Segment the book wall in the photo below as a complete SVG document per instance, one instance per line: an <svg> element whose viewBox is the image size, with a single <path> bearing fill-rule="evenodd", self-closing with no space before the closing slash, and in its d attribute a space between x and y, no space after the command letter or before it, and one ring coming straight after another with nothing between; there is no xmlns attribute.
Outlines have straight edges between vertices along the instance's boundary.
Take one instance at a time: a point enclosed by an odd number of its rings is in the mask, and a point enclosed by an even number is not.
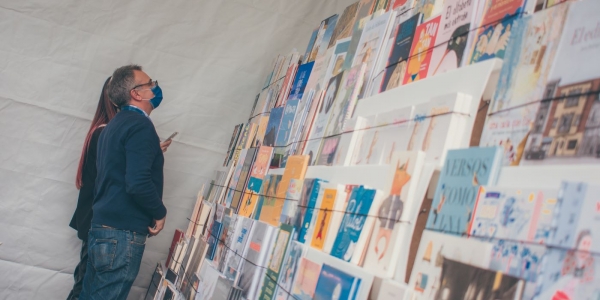
<svg viewBox="0 0 600 300"><path fill-rule="evenodd" d="M600 185L600 128L597 123L600 115L600 61L593 55L600 47L599 20L600 3L590 0L553 3L534 13L535 1L511 0L435 0L393 1L361 0L347 7L340 15L329 16L316 27L304 55L297 51L275 58L265 83L256 98L247 123L235 126L223 166L215 171L214 180L199 195L186 232L176 231L165 270L158 266L147 299L598 299L600 295L600 237L597 232L599 206L594 198ZM482 130L474 130L476 114L483 108L488 110ZM474 131L482 131L480 145L470 145ZM425 226L416 226L418 217L426 215ZM431 201L431 210L421 210L424 201ZM489 97L489 105L479 105Z"/></svg>

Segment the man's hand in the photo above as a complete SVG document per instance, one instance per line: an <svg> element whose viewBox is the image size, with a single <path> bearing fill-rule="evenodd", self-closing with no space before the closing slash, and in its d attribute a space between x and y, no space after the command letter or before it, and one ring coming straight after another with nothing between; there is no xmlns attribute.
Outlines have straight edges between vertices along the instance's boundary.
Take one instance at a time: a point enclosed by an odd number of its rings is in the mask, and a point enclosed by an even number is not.
<svg viewBox="0 0 600 300"><path fill-rule="evenodd" d="M165 153L172 142L172 140L166 140L168 141L161 142L160 145L162 152Z"/></svg>
<svg viewBox="0 0 600 300"><path fill-rule="evenodd" d="M154 221L154 227L148 227L150 236L156 236L164 227L166 216L163 219Z"/></svg>

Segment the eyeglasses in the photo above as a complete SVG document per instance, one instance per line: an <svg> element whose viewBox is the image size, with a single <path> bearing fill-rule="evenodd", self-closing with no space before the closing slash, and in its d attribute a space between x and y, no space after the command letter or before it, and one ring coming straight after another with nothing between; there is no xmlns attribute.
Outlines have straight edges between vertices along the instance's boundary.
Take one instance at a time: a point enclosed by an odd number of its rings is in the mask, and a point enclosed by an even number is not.
<svg viewBox="0 0 600 300"><path fill-rule="evenodd" d="M137 88L148 85L149 85L151 89L152 88L156 86L158 86L158 81L157 80L151 81L147 83L141 84L134 86L131 90L137 89Z"/></svg>

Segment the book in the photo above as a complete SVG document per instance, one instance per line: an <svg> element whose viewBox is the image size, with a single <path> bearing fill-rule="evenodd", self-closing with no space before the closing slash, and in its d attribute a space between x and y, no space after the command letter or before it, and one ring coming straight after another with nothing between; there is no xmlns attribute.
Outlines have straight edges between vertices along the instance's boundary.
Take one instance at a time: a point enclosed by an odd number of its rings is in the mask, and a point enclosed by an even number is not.
<svg viewBox="0 0 600 300"><path fill-rule="evenodd" d="M303 218L307 210L307 207L315 180L319 180L312 178L306 178L303 182L300 198L297 205L297 208L290 222L295 228L293 240L297 241L300 232L303 225Z"/></svg>
<svg viewBox="0 0 600 300"><path fill-rule="evenodd" d="M292 99L297 100L302 99L309 79L314 65L314 61L309 63L303 64L299 66L290 92L288 100Z"/></svg>
<svg viewBox="0 0 600 300"><path fill-rule="evenodd" d="M506 299L521 299L524 286L524 282L519 278L482 268L476 267L446 258L443 258L442 267L442 272L439 281L439 288L435 295L435 299L464 299L469 297L469 295L479 295L483 298Z"/></svg>
<svg viewBox="0 0 600 300"><path fill-rule="evenodd" d="M360 142L364 133L364 129L367 125L367 119L360 117L356 117L346 121L342 130L340 141L338 145L338 149L336 152L334 160L334 165L339 166L349 166L353 161L357 146Z"/></svg>
<svg viewBox="0 0 600 300"><path fill-rule="evenodd" d="M302 218L301 228L300 228L297 240L301 243L308 244L311 239L310 231L311 225L318 212L318 204L319 196L322 192L325 181L319 179L315 179L309 182L305 182L305 186L303 194L303 199L305 199L301 202L306 204L301 211L304 213L295 219L298 220Z"/></svg>
<svg viewBox="0 0 600 300"><path fill-rule="evenodd" d="M501 168L502 154L502 149L498 147L489 147L485 148L472 148L448 151L439 179L426 227L428 229L443 231L450 234L461 235L466 233L471 222L478 190L480 185L494 185Z"/></svg>
<svg viewBox="0 0 600 300"><path fill-rule="evenodd" d="M414 5L414 9L415 13L419 13L423 14L423 21L428 21L429 20L438 14L441 13L444 2L443 0L416 0Z"/></svg>
<svg viewBox="0 0 600 300"><path fill-rule="evenodd" d="M315 118L315 123L311 134L309 139L318 139L324 137L326 129L335 106L338 92L339 92L342 80L345 73L340 73L330 79L324 94L323 102Z"/></svg>
<svg viewBox="0 0 600 300"><path fill-rule="evenodd" d="M280 219L280 224L287 224L292 225L292 220L296 212L298 204L302 195L302 191L303 187L304 179L291 179L286 194Z"/></svg>
<svg viewBox="0 0 600 300"><path fill-rule="evenodd" d="M233 282L230 280L224 277L220 276L217 280L213 293L212 298L211 296L210 300L228 300L229 293L233 286Z"/></svg>
<svg viewBox="0 0 600 300"><path fill-rule="evenodd" d="M342 77L340 88L340 90L337 95L331 113L328 124L325 131L325 136L331 136L336 135L342 132L345 122L352 117L356 105L358 100L358 95L364 83L364 76L366 69L366 64L360 64L346 71Z"/></svg>
<svg viewBox="0 0 600 300"><path fill-rule="evenodd" d="M503 58L508 45L510 44L511 36L511 31L514 24L526 11L524 6L527 0L512 0L508 1L500 0L481 0L484 1L479 23L469 50L469 64L471 64L496 57Z"/></svg>
<svg viewBox="0 0 600 300"><path fill-rule="evenodd" d="M389 300L404 299L404 297L407 293L408 288L405 283L399 283L390 279L383 279L381 285L379 292L378 290L378 295L376 300Z"/></svg>
<svg viewBox="0 0 600 300"><path fill-rule="evenodd" d="M365 24L371 19L372 15L371 15L374 3L374 0L358 0L358 6L354 24L353 25L351 42L349 46L346 58L344 62L343 70L349 70L353 65L354 59L363 31Z"/></svg>
<svg viewBox="0 0 600 300"><path fill-rule="evenodd" d="M268 125L269 119L270 119L269 115L261 115L254 119L258 123L258 127L257 132L255 138L254 145L252 146L260 146L264 144L264 139Z"/></svg>
<svg viewBox="0 0 600 300"><path fill-rule="evenodd" d="M271 163L271 168L278 168L285 167L283 161L283 160L291 133L293 123L295 118L297 114L298 103L301 99L289 99L284 109L283 115L280 126L275 143L275 146Z"/></svg>
<svg viewBox="0 0 600 300"><path fill-rule="evenodd" d="M425 159L425 153L416 151L403 151L394 153L392 160L392 169L389 176L393 178L391 190L378 209L377 214L379 219L373 230L373 234L367 249L364 265L366 269L383 278L392 278L396 270L398 264L403 263L408 259L407 245L410 245L411 238L423 199L415 198L421 172Z"/></svg>
<svg viewBox="0 0 600 300"><path fill-rule="evenodd" d="M287 101L289 94L290 96L290 91L292 87L292 83L294 82L294 78L298 69L298 64L296 63L291 63L287 69L287 71L285 77L283 81L276 101L275 106L281 106L286 105L286 99Z"/></svg>
<svg viewBox="0 0 600 300"><path fill-rule="evenodd" d="M250 176L259 179L264 179L265 176L269 168L269 164L273 150L273 147L264 146L260 146L257 153L256 158L253 164L251 169Z"/></svg>
<svg viewBox="0 0 600 300"><path fill-rule="evenodd" d="M232 200L229 207L236 211L240 208L240 201L241 201L246 189L248 181L248 177L251 171L256 155L258 151L258 148L249 148L246 153L240 173L237 184L235 185L235 189Z"/></svg>
<svg viewBox="0 0 600 300"><path fill-rule="evenodd" d="M295 144L296 149L293 153L297 155L300 154L305 153L306 145L310 141L309 136L313 129L316 118L316 114L320 109L322 105L323 97L323 91L314 92L314 91L309 94L315 95L312 98L312 102L307 114L305 123L304 123L299 131L299 138ZM312 157L309 161L309 165L311 165L313 161Z"/></svg>
<svg viewBox="0 0 600 300"><path fill-rule="evenodd" d="M359 5L358 1L350 5L345 8L341 15L338 19L336 25L329 42L328 48L335 46L336 42L343 39L351 38L353 30L353 26L355 22L358 11Z"/></svg>
<svg viewBox="0 0 600 300"><path fill-rule="evenodd" d="M368 239L375 221L374 216L382 200L382 192L374 189L370 189L363 186L359 186L353 190L347 205L346 211L330 254L333 256L348 262L358 265L361 259L363 252L367 247Z"/></svg>
<svg viewBox="0 0 600 300"><path fill-rule="evenodd" d="M235 193L236 187L243 169L246 156L248 149L242 149L239 156L234 169L231 180L230 180L225 192L225 206L230 207Z"/></svg>
<svg viewBox="0 0 600 300"><path fill-rule="evenodd" d="M595 39L588 39L583 37L596 31L599 18L591 12L600 7L596 1L584 1L571 4L556 5L548 10L560 10L569 5L568 13L555 57L545 88L546 93L543 98L550 100L541 103L535 116L536 123L528 138L524 158L521 164L534 165L580 164L596 164L600 162L600 148L597 141L600 136L597 129L600 124L598 116L600 109L600 101L596 95L596 91L600 90L598 70L599 65L597 61L589 58L596 52L591 51L597 44ZM572 66L581 66L576 69ZM542 124L537 124L538 119Z"/></svg>
<svg viewBox="0 0 600 300"><path fill-rule="evenodd" d="M328 227L326 227L326 236L325 241L323 245L322 251L325 253L330 253L337 238L337 234L341 225L343 219L345 215L345 210L348 203L350 199L353 189L360 185L338 185L328 184L323 187L332 188L336 188L337 190L334 208L331 214L331 218L329 222Z"/></svg>
<svg viewBox="0 0 600 300"><path fill-rule="evenodd" d="M291 225L283 224L279 227L279 231L274 243L273 249L270 255L269 262L267 266L264 282L263 282L259 299L274 299L278 285L277 284L279 280L280 272L285 254L290 243L294 228Z"/></svg>
<svg viewBox="0 0 600 300"><path fill-rule="evenodd" d="M309 300L313 299L318 281L318 279L321 269L321 265L314 262L308 259L303 257L300 261L298 269L298 273L294 282L292 291L293 297L302 300Z"/></svg>
<svg viewBox="0 0 600 300"><path fill-rule="evenodd" d="M226 252L225 266L223 272L225 277L236 282L239 275L239 271L244 260L245 255L248 249L247 245L249 238L252 233L252 229L255 222L254 220L240 216L238 222L239 226L235 229L233 242L230 250Z"/></svg>
<svg viewBox="0 0 600 300"><path fill-rule="evenodd" d="M250 217L254 214L257 203L259 199L262 186L264 180L254 177L249 177L248 184L238 212L239 216Z"/></svg>
<svg viewBox="0 0 600 300"><path fill-rule="evenodd" d="M219 237L219 241L217 245L216 252L212 261L213 266L220 272L223 270L225 257L227 253L231 246L237 220L237 215L233 215L225 214L222 221L222 229Z"/></svg>
<svg viewBox="0 0 600 300"><path fill-rule="evenodd" d="M329 17L322 21L320 25L319 30L312 49L307 60L303 63L315 61L318 57L323 57L324 53L327 49L328 44L334 29L335 29L335 25L337 21L338 16L337 14Z"/></svg>
<svg viewBox="0 0 600 300"><path fill-rule="evenodd" d="M269 146L271 147L275 145L275 142L281 121L281 119L283 116L284 107L275 107L270 112L269 119L265 135L263 141L263 145Z"/></svg>
<svg viewBox="0 0 600 300"><path fill-rule="evenodd" d="M389 90L402 85L411 49L417 26L421 23L422 14L416 14L398 25L395 32L394 40L389 53L384 75L379 91L381 92ZM396 0L396 3L400 3L403 1ZM412 1L404 1L408 3ZM403 12L399 12L400 15Z"/></svg>
<svg viewBox="0 0 600 300"><path fill-rule="evenodd" d="M255 222L251 237L250 237L248 249L238 277L238 282L236 282L243 291L243 297L247 299L253 299L258 296L261 287L260 284L263 280L264 270L263 270L268 262L268 256L279 229L262 222Z"/></svg>
<svg viewBox="0 0 600 300"><path fill-rule="evenodd" d="M450 259L477 267L487 268L490 263L492 245L475 239L467 239L424 229L419 245L414 264L408 285L413 299L433 299L441 287L440 281L444 259ZM471 282L465 280L465 284Z"/></svg>
<svg viewBox="0 0 600 300"><path fill-rule="evenodd" d="M280 175L267 175L263 183L255 211L254 219L263 221L274 218L274 214L275 215L279 216L277 212L276 201L283 201L277 198L276 194L277 188L281 182L282 176Z"/></svg>
<svg viewBox="0 0 600 300"><path fill-rule="evenodd" d="M323 250L324 245L327 235L332 215L336 208L340 208L343 209L343 205L335 205L338 200L342 203L343 200L336 196L339 189L341 188L343 192L343 185L325 185L323 192L323 196L316 220L316 227L312 239L311 243L311 247L319 250Z"/></svg>
<svg viewBox="0 0 600 300"><path fill-rule="evenodd" d="M310 55L314 46L320 27L318 27L313 30L307 46L307 48L304 55L303 56L303 64L310 62Z"/></svg>
<svg viewBox="0 0 600 300"><path fill-rule="evenodd" d="M329 59L329 63L323 78L324 80L328 80L332 77L342 72L343 65L347 52L350 42L350 38L341 39L336 41L335 45L332 49L333 51Z"/></svg>
<svg viewBox="0 0 600 300"><path fill-rule="evenodd" d="M361 280L352 275L337 269L327 264L324 264L321 269L315 290L314 299L324 300L327 299L355 299Z"/></svg>
<svg viewBox="0 0 600 300"><path fill-rule="evenodd" d="M287 300L291 294L293 286L294 281L298 272L300 261L306 252L307 247L302 244L295 241L291 241L288 247L281 267L277 290L275 297L276 300Z"/></svg>
<svg viewBox="0 0 600 300"><path fill-rule="evenodd" d="M167 257L165 265L168 267L174 254L175 249L178 243L183 239L184 239L185 234L180 229L176 229L174 233L170 248L169 247L169 252Z"/></svg>
<svg viewBox="0 0 600 300"><path fill-rule="evenodd" d="M215 290L218 281L221 276L219 272L215 268L209 264L203 264L200 270L198 278L198 284L196 299L211 299Z"/></svg>
<svg viewBox="0 0 600 300"><path fill-rule="evenodd" d="M316 160L313 165L323 165L330 166L334 163L335 155L337 151L341 136L336 135L324 138L320 146L317 156Z"/></svg>
<svg viewBox="0 0 600 300"><path fill-rule="evenodd" d="M475 27L477 12L480 0L467 1L459 0L445 0L443 4L443 8L441 16L440 27L436 39L429 66L428 77L429 77L459 68L466 62L468 54L464 54L470 50L469 44L468 44L474 34L471 34Z"/></svg>
<svg viewBox="0 0 600 300"><path fill-rule="evenodd" d="M426 78L429 70L430 62L440 25L441 16L437 16L419 25L416 29L407 64L403 80L403 84L407 84ZM427 20L427 16L425 14L423 19Z"/></svg>

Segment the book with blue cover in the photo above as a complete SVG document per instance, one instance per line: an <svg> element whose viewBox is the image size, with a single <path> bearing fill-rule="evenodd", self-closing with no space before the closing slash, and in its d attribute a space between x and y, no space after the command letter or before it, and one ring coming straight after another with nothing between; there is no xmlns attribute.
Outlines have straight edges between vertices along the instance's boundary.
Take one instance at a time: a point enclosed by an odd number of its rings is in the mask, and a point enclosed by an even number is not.
<svg viewBox="0 0 600 300"><path fill-rule="evenodd" d="M297 73L288 98L288 101L293 100L298 100L302 99L306 86L314 65L314 62L308 62L310 63L303 64L298 67Z"/></svg>
<svg viewBox="0 0 600 300"><path fill-rule="evenodd" d="M368 241L369 235L374 225L376 212L382 199L382 194L376 190L367 188L363 186L357 186L352 192L350 196L346 207L345 214L339 229L330 254L335 257L354 264L359 265Z"/></svg>
<svg viewBox="0 0 600 300"><path fill-rule="evenodd" d="M276 107L271 110L267 127L265 135L263 141L263 145L271 147L275 145L277 134L283 115L284 107Z"/></svg>
<svg viewBox="0 0 600 300"><path fill-rule="evenodd" d="M207 259L212 260L214 259L216 252L217 245L219 244L219 238L218 238L221 234L222 226L223 228L222 223L215 220L213 224L212 228L210 232L210 236L208 238L208 243L209 245L208 250L206 256Z"/></svg>
<svg viewBox="0 0 600 300"><path fill-rule="evenodd" d="M356 298L356 295L361 283L361 279L342 271L327 264L323 264L318 280L313 299L318 300L343 299L352 300Z"/></svg>
<svg viewBox="0 0 600 300"><path fill-rule="evenodd" d="M503 151L500 147L474 148L452 150L448 151L440 176L432 204L432 208L427 221L426 228L457 235L466 234L472 218L480 185L495 185L501 168Z"/></svg>
<svg viewBox="0 0 600 300"><path fill-rule="evenodd" d="M282 168L286 166L283 163L283 157L286 151L292 130L292 126L294 122L299 104L300 99L289 99L286 104L284 109L283 114L275 142L275 147L271 163L271 168Z"/></svg>
<svg viewBox="0 0 600 300"><path fill-rule="evenodd" d="M312 183L312 187L308 190L304 190L308 193L303 195L308 200L305 205L304 209L306 209L302 220L302 226L299 231L298 238L297 240L301 243L309 243L312 237L307 235L310 228L311 222L313 218L318 214L318 205L317 203L319 194L322 194L323 185L326 181L315 179Z"/></svg>

